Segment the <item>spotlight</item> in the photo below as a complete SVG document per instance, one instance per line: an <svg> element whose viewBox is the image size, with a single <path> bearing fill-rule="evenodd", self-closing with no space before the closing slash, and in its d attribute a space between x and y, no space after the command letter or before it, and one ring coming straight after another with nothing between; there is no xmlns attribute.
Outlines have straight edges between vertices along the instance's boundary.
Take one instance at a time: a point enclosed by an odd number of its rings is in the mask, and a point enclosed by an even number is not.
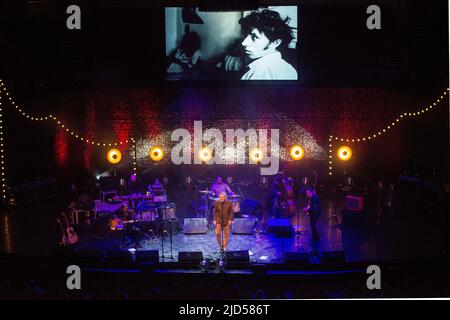
<svg viewBox="0 0 450 320"><path fill-rule="evenodd" d="M201 149L199 153L199 157L203 162L207 162L211 160L212 156L212 152L209 147L205 147Z"/></svg>
<svg viewBox="0 0 450 320"><path fill-rule="evenodd" d="M121 160L121 152L117 149L110 149L107 154L107 160L112 164L116 164L120 162Z"/></svg>
<svg viewBox="0 0 450 320"><path fill-rule="evenodd" d="M303 148L299 145L295 145L291 147L290 151L290 155L293 160L300 160L304 158L305 152Z"/></svg>
<svg viewBox="0 0 450 320"><path fill-rule="evenodd" d="M343 146L338 149L337 154L338 158L343 161L347 161L351 159L352 155L352 151L350 147L346 146Z"/></svg>
<svg viewBox="0 0 450 320"><path fill-rule="evenodd" d="M251 151L250 152L249 156L251 161L256 163L261 162L263 154L261 150L258 148L256 148Z"/></svg>
<svg viewBox="0 0 450 320"><path fill-rule="evenodd" d="M158 162L162 160L164 156L164 152L161 147L157 146L155 146L151 148L150 153L150 158L154 161Z"/></svg>

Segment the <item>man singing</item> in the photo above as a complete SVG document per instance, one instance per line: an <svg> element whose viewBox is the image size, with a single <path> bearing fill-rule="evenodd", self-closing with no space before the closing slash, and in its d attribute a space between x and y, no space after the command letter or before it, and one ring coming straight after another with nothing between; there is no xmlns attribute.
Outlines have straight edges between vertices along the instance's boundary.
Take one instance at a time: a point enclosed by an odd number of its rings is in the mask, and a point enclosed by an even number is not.
<svg viewBox="0 0 450 320"><path fill-rule="evenodd" d="M226 251L228 243L229 236L230 226L233 222L234 214L233 207L231 202L226 200L226 193L222 191L219 195L219 200L214 203L214 224L216 227L216 235L218 244L222 252ZM223 245L222 242L222 229L223 231Z"/></svg>

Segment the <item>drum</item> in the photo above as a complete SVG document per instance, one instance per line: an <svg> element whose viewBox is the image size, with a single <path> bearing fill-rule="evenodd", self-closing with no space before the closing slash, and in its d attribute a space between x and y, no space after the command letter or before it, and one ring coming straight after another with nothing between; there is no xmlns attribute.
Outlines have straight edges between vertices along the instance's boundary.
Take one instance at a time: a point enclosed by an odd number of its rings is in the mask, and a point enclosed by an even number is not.
<svg viewBox="0 0 450 320"><path fill-rule="evenodd" d="M162 205L161 208L161 217L166 220L172 219L176 219L176 207L175 203L168 203L170 204Z"/></svg>

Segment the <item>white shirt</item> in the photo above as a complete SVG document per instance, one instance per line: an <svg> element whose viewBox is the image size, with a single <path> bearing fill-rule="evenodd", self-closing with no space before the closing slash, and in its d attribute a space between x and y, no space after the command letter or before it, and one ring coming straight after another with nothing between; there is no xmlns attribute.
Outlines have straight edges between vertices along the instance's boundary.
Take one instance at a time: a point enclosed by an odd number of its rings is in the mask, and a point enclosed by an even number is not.
<svg viewBox="0 0 450 320"><path fill-rule="evenodd" d="M254 61L248 65L249 70L241 77L241 80L298 80L297 72L294 68L281 57L281 53L277 51L266 55Z"/></svg>

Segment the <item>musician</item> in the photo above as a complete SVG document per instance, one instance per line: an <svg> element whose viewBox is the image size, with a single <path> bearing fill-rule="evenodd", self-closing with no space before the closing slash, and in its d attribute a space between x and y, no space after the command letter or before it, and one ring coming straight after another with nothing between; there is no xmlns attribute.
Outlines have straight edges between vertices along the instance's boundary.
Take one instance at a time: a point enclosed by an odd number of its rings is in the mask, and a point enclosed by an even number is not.
<svg viewBox="0 0 450 320"><path fill-rule="evenodd" d="M274 179L267 201L267 203L266 207L270 217L281 217L283 213L282 210L282 194L283 189L282 176L277 175Z"/></svg>
<svg viewBox="0 0 450 320"><path fill-rule="evenodd" d="M225 192L221 192L219 195L219 200L214 203L214 224L216 227L216 235L218 244L222 251L226 251L228 243L229 238L230 226L233 222L234 214L232 203L226 199L227 196ZM222 245L222 229L224 233L223 237L225 238Z"/></svg>
<svg viewBox="0 0 450 320"><path fill-rule="evenodd" d="M153 195L164 195L165 193L164 187L163 186L159 179L155 179L154 183L153 184L148 186L149 191L151 191Z"/></svg>
<svg viewBox="0 0 450 320"><path fill-rule="evenodd" d="M116 210L113 212L112 217L110 222L112 231L113 230L115 230L117 226L121 225L122 221L124 221L131 220L132 214L132 213L128 208L128 204L126 203L122 203L120 207Z"/></svg>
<svg viewBox="0 0 450 320"><path fill-rule="evenodd" d="M317 222L321 214L321 210L320 201L313 187L309 187L307 188L306 189L306 197L308 198L308 202L307 206L303 209L303 212L310 216L310 224L312 236L312 242L316 242L320 240L319 234L317 228Z"/></svg>
<svg viewBox="0 0 450 320"><path fill-rule="evenodd" d="M213 195L215 198L219 197L220 193L225 193L226 196L234 195L234 193L231 189L226 182L224 182L221 176L217 176L216 179L216 181L212 186L210 190L210 191Z"/></svg>
<svg viewBox="0 0 450 320"><path fill-rule="evenodd" d="M141 181L137 176L135 173L131 175L129 180L128 183L128 188L129 194L133 195L137 195L141 194L142 189L142 185Z"/></svg>

